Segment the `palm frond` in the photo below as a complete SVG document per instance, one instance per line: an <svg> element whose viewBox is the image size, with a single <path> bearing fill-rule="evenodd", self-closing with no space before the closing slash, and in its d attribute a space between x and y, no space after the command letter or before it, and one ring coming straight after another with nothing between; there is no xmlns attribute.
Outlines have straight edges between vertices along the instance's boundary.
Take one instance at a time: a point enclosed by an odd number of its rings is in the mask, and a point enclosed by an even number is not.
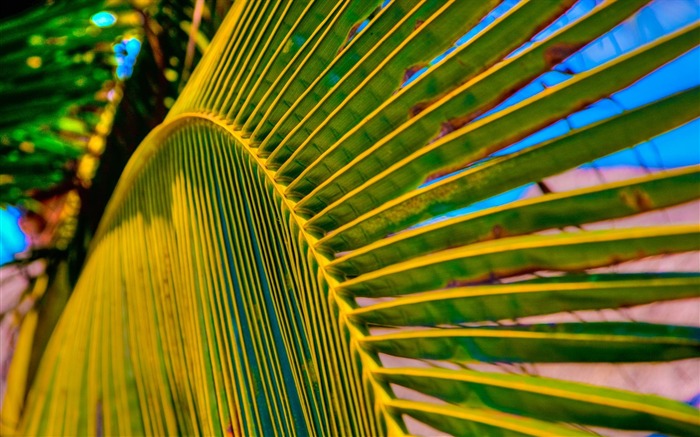
<svg viewBox="0 0 700 437"><path fill-rule="evenodd" d="M697 122L698 83L686 84L626 106L616 101L619 95L696 52L699 16L664 28L663 35L628 45L585 69L571 62L653 9L647 1L581 2L345 1L236 2L165 121L141 144L124 172L97 233L86 266L47 352L27 403L21 434L360 435L449 433L456 435L616 435L632 430L688 435L699 428L697 410L682 402L699 382L696 376L675 376L698 364L700 330L693 312L698 303L698 165L653 166L639 160L631 168L601 168L600 159L639 150ZM666 373L663 385L677 387L676 393L628 377L635 370ZM617 108L582 122L583 113L609 101ZM528 91L548 73L560 79L539 92ZM585 384L575 378L598 370L607 370ZM666 147L687 148L692 139L686 138Z"/></svg>

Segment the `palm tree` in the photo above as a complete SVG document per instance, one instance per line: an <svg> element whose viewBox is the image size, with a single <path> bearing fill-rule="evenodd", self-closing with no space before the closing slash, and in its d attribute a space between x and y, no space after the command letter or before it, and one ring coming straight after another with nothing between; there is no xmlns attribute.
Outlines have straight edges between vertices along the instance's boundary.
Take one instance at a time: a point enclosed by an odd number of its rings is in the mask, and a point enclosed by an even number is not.
<svg viewBox="0 0 700 437"><path fill-rule="evenodd" d="M447 432L456 435L595 435L642 431L691 436L700 424L698 410L682 402L696 386L700 331L697 327L699 235L693 212L698 206L698 165L676 167L650 162L642 150L659 151L664 136L686 128L700 114L697 83L632 105L621 96L664 65L691 57L699 36L696 4L679 2L692 10L645 41L624 45L610 34L659 6L638 0L601 3L562 1L344 1L237 1L165 121L146 138L128 164L107 209L77 285L45 353L19 428L20 435L369 435ZM617 55L590 65L590 49L612 37ZM632 170L609 169L602 160L631 156L639 161Z"/></svg>

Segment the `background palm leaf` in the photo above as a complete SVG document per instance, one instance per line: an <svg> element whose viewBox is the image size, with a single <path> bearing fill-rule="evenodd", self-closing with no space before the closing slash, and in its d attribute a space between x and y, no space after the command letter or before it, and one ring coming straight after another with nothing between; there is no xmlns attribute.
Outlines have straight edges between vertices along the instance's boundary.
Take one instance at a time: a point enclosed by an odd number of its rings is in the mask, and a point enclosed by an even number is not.
<svg viewBox="0 0 700 437"><path fill-rule="evenodd" d="M620 175L599 167L600 159L627 149L637 154L648 140L698 124L697 83L623 107L617 93L672 61L697 55L699 5L689 1L683 18L664 28L663 36L618 49L616 55L587 68L576 63L593 45L657 7L644 1L578 2L343 1L333 2L236 2L164 123L145 139L126 169L102 221L80 280L49 346L27 404L20 432L26 434L358 435L451 433L458 435L542 435L619 434L638 430L688 436L700 429L698 410L683 403L696 388L700 332L698 326L698 166L670 169L637 161L637 170ZM645 382L673 374L674 390ZM615 108L591 118L583 115L607 102ZM529 82L543 83L558 78L540 93L527 87ZM501 200L516 189L516 201Z"/></svg>

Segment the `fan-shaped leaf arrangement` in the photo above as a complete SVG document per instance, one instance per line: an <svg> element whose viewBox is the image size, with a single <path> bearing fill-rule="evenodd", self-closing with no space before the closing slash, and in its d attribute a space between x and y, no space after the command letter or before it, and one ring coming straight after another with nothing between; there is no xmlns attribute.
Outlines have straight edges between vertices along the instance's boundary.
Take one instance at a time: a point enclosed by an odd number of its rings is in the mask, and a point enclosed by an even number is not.
<svg viewBox="0 0 700 437"><path fill-rule="evenodd" d="M164 124L147 138L131 161L108 208L82 276L47 351L26 408L21 433L28 435L370 435L444 432L457 435L537 435L622 434L636 430L689 436L699 431L699 411L684 403L696 388L700 330L692 325L698 309L698 166L666 166L643 162L642 147L662 149L648 140L682 129L700 115L697 85L628 105L614 96L670 62L689 56L700 36L696 19L643 42L615 48L616 56L592 66L574 62L593 43L616 41L608 32L650 11L646 1L591 2L555 1L508 2L486 1L337 1L237 1ZM599 159L629 148L640 159L638 167L602 168ZM595 120L581 121L586 112L605 104L616 109ZM554 75L559 79L540 92L521 91ZM668 147L691 148L687 138Z"/></svg>

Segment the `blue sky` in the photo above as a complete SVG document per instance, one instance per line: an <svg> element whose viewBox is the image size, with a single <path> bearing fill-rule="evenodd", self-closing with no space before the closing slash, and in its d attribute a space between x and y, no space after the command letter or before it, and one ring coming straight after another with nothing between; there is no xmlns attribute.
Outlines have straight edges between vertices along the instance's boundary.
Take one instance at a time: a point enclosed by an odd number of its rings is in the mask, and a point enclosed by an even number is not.
<svg viewBox="0 0 700 437"><path fill-rule="evenodd" d="M13 255L26 249L27 245L24 233L19 229L18 220L20 216L20 210L10 207L6 209L0 208L0 266L13 260Z"/></svg>

